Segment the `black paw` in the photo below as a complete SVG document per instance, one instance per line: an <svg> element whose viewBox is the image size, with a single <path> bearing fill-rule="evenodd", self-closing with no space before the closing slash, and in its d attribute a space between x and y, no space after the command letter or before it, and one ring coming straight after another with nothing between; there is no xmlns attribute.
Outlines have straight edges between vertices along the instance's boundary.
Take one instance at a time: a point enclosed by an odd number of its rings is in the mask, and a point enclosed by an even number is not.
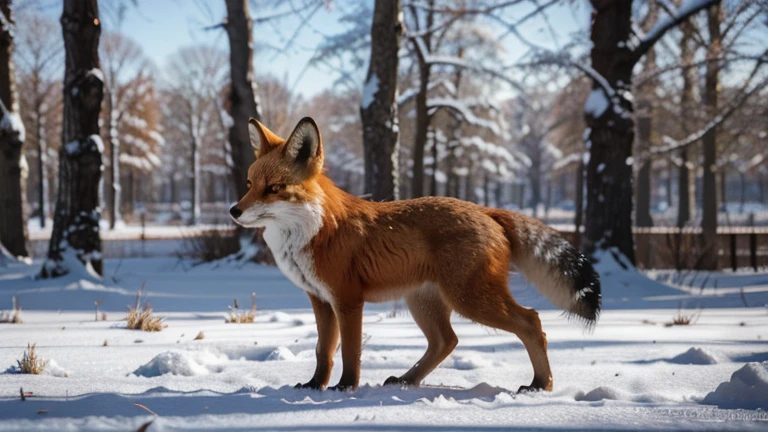
<svg viewBox="0 0 768 432"><path fill-rule="evenodd" d="M303 383L298 383L293 387L296 389L306 389L321 390L323 386L321 386L311 379L309 382L302 384Z"/></svg>
<svg viewBox="0 0 768 432"><path fill-rule="evenodd" d="M519 388L517 392L519 394L525 393L529 393L543 391L552 391L551 379L547 385L545 385L535 380L529 385L524 385Z"/></svg>
<svg viewBox="0 0 768 432"><path fill-rule="evenodd" d="M402 387L408 386L411 384L410 383L400 377L390 376L390 377L386 379L383 385L386 386L392 385L396 385Z"/></svg>
<svg viewBox="0 0 768 432"><path fill-rule="evenodd" d="M331 391L347 392L355 390L356 386L351 384L344 384L340 383L334 386L326 388Z"/></svg>

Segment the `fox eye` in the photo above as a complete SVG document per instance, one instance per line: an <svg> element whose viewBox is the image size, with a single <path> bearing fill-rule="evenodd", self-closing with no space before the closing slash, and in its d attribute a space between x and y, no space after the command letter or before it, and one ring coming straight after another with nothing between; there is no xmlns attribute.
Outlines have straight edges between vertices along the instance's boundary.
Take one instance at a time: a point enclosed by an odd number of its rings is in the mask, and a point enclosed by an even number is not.
<svg viewBox="0 0 768 432"><path fill-rule="evenodd" d="M266 190L266 194L274 194L278 193L283 189L285 188L285 185L279 184L272 184L274 185L269 185Z"/></svg>
<svg viewBox="0 0 768 432"><path fill-rule="evenodd" d="M247 180L246 182L246 186L249 190L252 186L252 182L249 180Z"/></svg>

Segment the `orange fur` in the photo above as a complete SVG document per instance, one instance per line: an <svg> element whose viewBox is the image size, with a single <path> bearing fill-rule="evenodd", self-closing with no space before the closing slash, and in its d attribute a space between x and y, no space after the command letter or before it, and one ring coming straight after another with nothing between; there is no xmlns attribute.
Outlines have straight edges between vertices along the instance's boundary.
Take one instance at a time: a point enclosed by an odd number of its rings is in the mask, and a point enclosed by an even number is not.
<svg viewBox="0 0 768 432"><path fill-rule="evenodd" d="M387 383L416 385L452 351L458 341L448 320L453 310L479 323L513 332L523 341L532 362L535 375L532 384L521 389L552 389L552 378L546 352L546 339L536 312L517 305L508 289L509 262L531 264L538 283L548 283L547 274L558 265L559 255L549 261L531 250L529 243L538 235L560 248L559 238L552 229L522 214L487 208L451 198L433 197L391 202L370 202L344 192L322 173L322 142L319 130L311 119L304 119L286 141L277 137L258 122L252 121L251 134L258 158L248 172L249 191L231 211L236 222L250 226L267 226L265 235L271 248L280 250L281 255L276 257L284 272L310 295L318 326L317 370L311 381L300 386L322 388L327 384L339 335L342 347L343 373L337 389L354 388L358 385L363 303L405 298L416 322L426 335L429 345L425 356L402 377L389 377ZM559 287L567 304L571 292ZM308 235L305 242L294 237Z"/></svg>

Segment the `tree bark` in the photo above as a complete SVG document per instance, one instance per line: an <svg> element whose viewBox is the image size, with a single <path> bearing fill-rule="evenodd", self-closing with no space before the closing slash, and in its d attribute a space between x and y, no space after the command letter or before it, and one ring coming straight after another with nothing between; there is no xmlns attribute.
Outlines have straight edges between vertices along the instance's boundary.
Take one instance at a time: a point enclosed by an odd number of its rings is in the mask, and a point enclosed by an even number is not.
<svg viewBox="0 0 768 432"><path fill-rule="evenodd" d="M704 172L703 177L703 194L702 237L701 241L704 253L701 263L701 269L713 270L717 269L718 253L716 244L717 222L717 197L716 166L717 126L708 130L703 137ZM707 62L705 75L704 102L705 111L711 119L717 114L719 90L719 80L720 64L716 59L720 58L722 47L722 39L720 25L722 21L722 11L720 3L708 7L707 14L707 20L710 39L707 49Z"/></svg>
<svg viewBox="0 0 768 432"><path fill-rule="evenodd" d="M630 40L632 6L630 1L606 1L592 0L593 7L591 37L593 44L591 55L592 68L616 91L612 101L597 81L593 81L593 92L602 92L611 105L601 112L586 112L585 119L589 130L587 146L589 154L586 173L587 189L586 220L583 247L590 255L597 249L615 248L634 265L635 259L634 242L632 232L633 189L632 148L634 138L633 103L621 95L631 90L632 70L637 60L636 54L630 50L626 41Z"/></svg>
<svg viewBox="0 0 768 432"><path fill-rule="evenodd" d="M399 0L376 0L371 30L371 52L363 98L360 109L362 123L365 172L365 192L371 195L371 199L375 201L397 200L399 196L399 167L398 162L399 144L398 107L397 103L398 53L403 32L402 14Z"/></svg>
<svg viewBox="0 0 768 432"><path fill-rule="evenodd" d="M232 163L232 179L239 199L247 193L246 179L249 166L254 162L254 154L249 140L248 129L248 122L251 117L261 120L258 104L256 98L256 84L254 80L253 63L253 22L250 17L248 0L226 0L227 20L224 26L229 40L230 50L230 65L231 87L230 97L232 124L229 130L229 142L231 149Z"/></svg>
<svg viewBox="0 0 768 432"><path fill-rule="evenodd" d="M17 257L30 257L26 218L26 182L28 167L22 150L25 137L24 127L19 112L13 59L14 45L14 29L15 25L9 0L2 0L0 4L0 60L0 113L2 117L0 121L0 241L10 254Z"/></svg>
<svg viewBox="0 0 768 432"><path fill-rule="evenodd" d="M59 154L59 182L53 231L49 246L48 257L41 271L41 277L58 277L74 271L76 266L90 264L95 272L102 274L101 242L99 234L99 187L101 175L103 144L99 135L99 117L104 88L104 77L100 67L98 49L101 30L97 0L65 0L61 22L65 47L66 63L63 93L63 111L62 144Z"/></svg>

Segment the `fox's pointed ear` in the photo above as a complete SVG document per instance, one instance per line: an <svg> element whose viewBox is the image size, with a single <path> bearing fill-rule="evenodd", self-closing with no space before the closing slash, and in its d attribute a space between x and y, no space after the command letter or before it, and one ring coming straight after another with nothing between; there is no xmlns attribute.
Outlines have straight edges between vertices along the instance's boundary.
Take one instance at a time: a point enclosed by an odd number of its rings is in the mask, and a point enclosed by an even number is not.
<svg viewBox="0 0 768 432"><path fill-rule="evenodd" d="M248 125L249 138L251 146L254 150L254 154L257 159L263 156L269 152L277 148L284 143L284 140L280 138L272 132L269 129L254 118L250 118Z"/></svg>
<svg viewBox="0 0 768 432"><path fill-rule="evenodd" d="M283 151L286 158L294 162L297 168L301 169L307 177L320 173L323 167L323 156L322 139L318 127L313 119L309 117L304 117L298 124L287 140Z"/></svg>

